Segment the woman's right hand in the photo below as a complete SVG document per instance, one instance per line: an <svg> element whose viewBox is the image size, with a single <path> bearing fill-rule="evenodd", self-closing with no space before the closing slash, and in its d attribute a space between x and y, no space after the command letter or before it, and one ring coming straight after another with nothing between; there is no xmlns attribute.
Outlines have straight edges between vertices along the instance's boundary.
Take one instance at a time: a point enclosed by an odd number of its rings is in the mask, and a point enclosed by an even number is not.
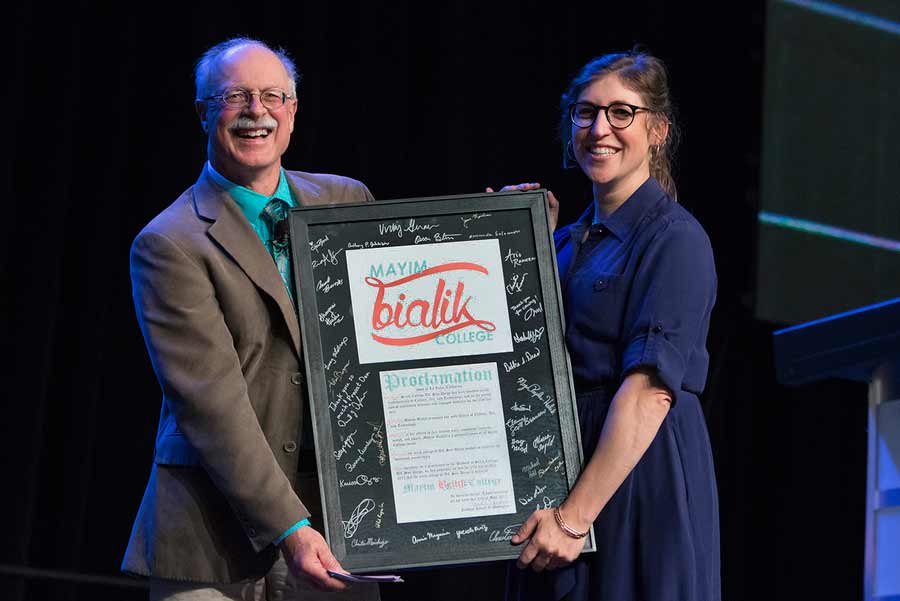
<svg viewBox="0 0 900 601"><path fill-rule="evenodd" d="M536 572L555 569L566 566L577 558L584 548L584 540L567 535L558 525L553 515L553 509L535 510L510 541L512 545L519 545L526 542L517 561L517 568L522 569L530 568Z"/></svg>
<svg viewBox="0 0 900 601"><path fill-rule="evenodd" d="M551 191L547 190L548 202L548 217L551 233L554 232L557 225L559 208L559 202ZM523 183L515 185L507 185L500 189L499 192L518 191L526 191L540 189L540 183L535 182L533 183ZM491 187L487 187L485 191L490 193L495 192Z"/></svg>

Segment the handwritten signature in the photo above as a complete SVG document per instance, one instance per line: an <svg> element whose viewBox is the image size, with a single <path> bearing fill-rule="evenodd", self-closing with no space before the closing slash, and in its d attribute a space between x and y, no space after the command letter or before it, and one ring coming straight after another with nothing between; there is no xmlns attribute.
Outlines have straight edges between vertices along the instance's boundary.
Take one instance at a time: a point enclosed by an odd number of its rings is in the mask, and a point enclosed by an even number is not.
<svg viewBox="0 0 900 601"><path fill-rule="evenodd" d="M532 447L538 451L546 455L548 449L554 445L555 441L555 434L543 434L534 438L532 442Z"/></svg>
<svg viewBox="0 0 900 601"><path fill-rule="evenodd" d="M554 507L558 499L551 499L545 495L542 500L538 502L535 509L537 510L548 509Z"/></svg>
<svg viewBox="0 0 900 601"><path fill-rule="evenodd" d="M462 536L464 536L479 532L487 532L488 528L486 524L479 524L481 525L472 526L462 529L456 529L455 534L458 541Z"/></svg>
<svg viewBox="0 0 900 601"><path fill-rule="evenodd" d="M537 469L540 464L540 458L535 458L533 461L523 467L522 470L524 472L530 472Z"/></svg>
<svg viewBox="0 0 900 601"><path fill-rule="evenodd" d="M411 218L405 226L399 222L395 222L384 224L379 224L379 234L383 236L387 234L393 234L400 238L406 233L414 234L419 231L428 231L437 228L438 224L418 224L415 219Z"/></svg>
<svg viewBox="0 0 900 601"><path fill-rule="evenodd" d="M350 361L347 361L341 369L335 370L331 377L328 384L332 387L336 386L344 377L346 375L350 365Z"/></svg>
<svg viewBox="0 0 900 601"><path fill-rule="evenodd" d="M527 341L534 345L540 340L541 340L545 332L545 327L538 327L540 328L531 329L521 333L516 332L513 336L514 343L521 343Z"/></svg>
<svg viewBox="0 0 900 601"><path fill-rule="evenodd" d="M527 392L533 398L541 401L546 409L552 414L556 414L557 409L555 400L553 396L543 390L539 384L531 383L524 377L517 378L517 390Z"/></svg>
<svg viewBox="0 0 900 601"><path fill-rule="evenodd" d="M355 479L347 480L339 479L339 487L343 488L353 486L372 486L380 482L384 478L377 476L370 476L363 474L359 474Z"/></svg>
<svg viewBox="0 0 900 601"><path fill-rule="evenodd" d="M522 356L503 363L505 372L508 373L541 356L541 351L539 347L535 346L533 350L525 351Z"/></svg>
<svg viewBox="0 0 900 601"><path fill-rule="evenodd" d="M524 416L516 418L510 418L506 420L506 426L509 428L511 436L523 428L529 425L547 413L546 409L544 409L539 412L531 416Z"/></svg>
<svg viewBox="0 0 900 601"><path fill-rule="evenodd" d="M511 307L511 309L517 316L521 316L524 321L528 321L537 315L544 312L542 306L535 295L531 295L521 300Z"/></svg>
<svg viewBox="0 0 900 601"><path fill-rule="evenodd" d="M339 324L344 320L344 316L335 311L336 304L332 303L324 312L318 314L319 320L329 326L333 326Z"/></svg>
<svg viewBox="0 0 900 601"><path fill-rule="evenodd" d="M354 539L350 542L352 547L358 547L377 546L378 548L382 548L389 544L390 541L383 538L375 538L369 537L364 540L358 540Z"/></svg>
<svg viewBox="0 0 900 601"><path fill-rule="evenodd" d="M342 442L341 447L337 451L333 451L333 455L336 460L340 460L343 455L355 444L355 436L358 430L354 430L354 431L345 437Z"/></svg>
<svg viewBox="0 0 900 601"><path fill-rule="evenodd" d="M336 358L344 347L348 344L349 338L345 336L338 344L333 346L332 351L332 358Z"/></svg>
<svg viewBox="0 0 900 601"><path fill-rule="evenodd" d="M515 267L519 267L523 264L535 261L535 257L523 257L522 253L508 249L507 254L504 256L504 260L510 263Z"/></svg>
<svg viewBox="0 0 900 601"><path fill-rule="evenodd" d="M330 275L323 281L321 280L317 281L316 287L316 291L326 293L330 292L335 287L343 285L344 280L339 278L332 282Z"/></svg>
<svg viewBox="0 0 900 601"><path fill-rule="evenodd" d="M324 237L320 238L315 241L309 241L311 252L315 252L319 250L325 243L329 241L329 236L326 234Z"/></svg>
<svg viewBox="0 0 900 601"><path fill-rule="evenodd" d="M358 456L351 462L345 464L345 469L349 472L353 472L360 463L365 462L365 455L372 445L379 449L379 464L384 465L383 436L383 423L377 424L369 424L373 427L373 431L361 448L357 449Z"/></svg>
<svg viewBox="0 0 900 601"><path fill-rule="evenodd" d="M522 497L518 499L519 503L524 506L529 504L533 501L546 490L547 486L536 485L533 492L529 495Z"/></svg>
<svg viewBox="0 0 900 601"><path fill-rule="evenodd" d="M314 270L322 266L329 265L333 266L338 264L338 256L343 250L342 248L336 252L331 249L327 249L326 251L320 254L320 259L312 261L312 266Z"/></svg>
<svg viewBox="0 0 900 601"><path fill-rule="evenodd" d="M526 278L528 274L524 273L525 274L513 274L510 282L506 286L507 293L510 294L521 292Z"/></svg>
<svg viewBox="0 0 900 601"><path fill-rule="evenodd" d="M367 497L361 501L353 511L347 521L341 521L344 529L344 537L348 539L354 536L363 518L369 513L375 509L375 501Z"/></svg>
<svg viewBox="0 0 900 601"><path fill-rule="evenodd" d="M537 477L542 478L546 473L552 469L556 472L558 472L562 469L563 465L561 461L561 454L556 454L547 464L547 465L537 470Z"/></svg>
<svg viewBox="0 0 900 601"><path fill-rule="evenodd" d="M411 538L413 545L423 542L431 540L439 540L445 536L449 536L451 532L447 531L433 533L429 531L424 534L426 535L422 537L418 537L414 535Z"/></svg>
<svg viewBox="0 0 900 601"><path fill-rule="evenodd" d="M464 229L467 229L470 222L481 219L486 217L490 217L492 215L489 213L475 213L468 217L460 217Z"/></svg>
<svg viewBox="0 0 900 601"><path fill-rule="evenodd" d="M512 524L504 527L503 530L493 530L489 538L489 542L505 542L510 540L518 531L522 523Z"/></svg>
<svg viewBox="0 0 900 601"><path fill-rule="evenodd" d="M528 447L527 440L521 439L512 438L510 448L514 451L526 454L528 453Z"/></svg>
<svg viewBox="0 0 900 601"><path fill-rule="evenodd" d="M379 503L379 508L375 518L375 529L381 529L384 513L384 502Z"/></svg>

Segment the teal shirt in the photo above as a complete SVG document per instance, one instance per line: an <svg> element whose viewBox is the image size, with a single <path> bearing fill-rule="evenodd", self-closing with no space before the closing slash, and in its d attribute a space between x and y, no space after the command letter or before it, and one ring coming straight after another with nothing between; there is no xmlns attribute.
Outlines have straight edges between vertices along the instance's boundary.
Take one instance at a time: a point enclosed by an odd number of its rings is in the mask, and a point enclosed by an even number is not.
<svg viewBox="0 0 900 601"><path fill-rule="evenodd" d="M263 209L274 197L284 201L292 208L297 206L290 189L283 168L280 171L279 183L275 192L272 196L265 196L232 182L219 173L208 163L209 172L214 181L227 192L237 204L268 250L271 246L272 235L267 224L258 217Z"/></svg>
<svg viewBox="0 0 900 601"><path fill-rule="evenodd" d="M265 196L232 182L219 173L208 163L209 172L213 180L228 193L237 204L259 237L265 247L271 252L271 245L272 233L266 222L260 219L260 214L265 206L274 198L282 200L292 207L296 206L283 169L280 169L280 176L278 185L275 192L272 196ZM303 519L295 524L275 540L272 544L277 545L284 540L287 536L301 527L309 525L309 519Z"/></svg>

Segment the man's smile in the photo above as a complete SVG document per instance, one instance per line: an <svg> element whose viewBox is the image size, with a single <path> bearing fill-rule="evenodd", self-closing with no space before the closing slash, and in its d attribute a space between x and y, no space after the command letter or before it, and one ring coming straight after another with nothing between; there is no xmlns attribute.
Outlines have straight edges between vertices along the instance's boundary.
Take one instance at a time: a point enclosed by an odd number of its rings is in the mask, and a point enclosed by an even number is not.
<svg viewBox="0 0 900 601"><path fill-rule="evenodd" d="M238 137L247 138L267 137L269 134L269 129L253 129L247 130L241 129L239 130L233 130Z"/></svg>

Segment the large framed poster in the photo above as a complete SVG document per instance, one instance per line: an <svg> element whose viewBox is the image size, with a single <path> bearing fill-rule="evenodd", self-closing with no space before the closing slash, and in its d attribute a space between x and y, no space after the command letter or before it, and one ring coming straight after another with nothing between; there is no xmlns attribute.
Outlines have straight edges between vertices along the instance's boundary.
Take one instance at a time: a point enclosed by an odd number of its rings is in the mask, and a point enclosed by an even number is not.
<svg viewBox="0 0 900 601"><path fill-rule="evenodd" d="M327 541L346 570L364 572L514 558L520 552L508 542L534 509L558 506L573 485L583 462L569 365L565 348L556 261L548 229L545 192L541 191L466 195L294 209L289 213L295 275ZM593 550L593 533L586 539L586 550Z"/></svg>

